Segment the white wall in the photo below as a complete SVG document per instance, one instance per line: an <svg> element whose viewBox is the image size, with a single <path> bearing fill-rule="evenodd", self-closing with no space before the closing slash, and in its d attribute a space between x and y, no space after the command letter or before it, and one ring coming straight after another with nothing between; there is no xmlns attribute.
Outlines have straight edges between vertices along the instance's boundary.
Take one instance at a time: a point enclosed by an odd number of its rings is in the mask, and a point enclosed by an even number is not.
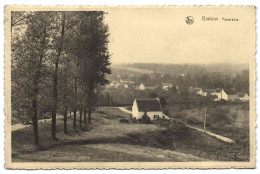
<svg viewBox="0 0 260 174"><path fill-rule="evenodd" d="M228 96L224 91L223 89L220 93L218 93L217 97L218 95L218 100L221 100L222 99L227 101L228 100Z"/></svg>
<svg viewBox="0 0 260 174"><path fill-rule="evenodd" d="M138 110L136 101L135 99L132 107L132 117L134 118L138 118Z"/></svg>
<svg viewBox="0 0 260 174"><path fill-rule="evenodd" d="M155 112L147 112L148 117L152 120L154 120L154 115L159 115L159 118L163 118L163 113L161 111L157 111ZM136 113L133 113L133 118L140 119L141 119L144 114L144 112L139 112L133 111Z"/></svg>
<svg viewBox="0 0 260 174"><path fill-rule="evenodd" d="M232 101L239 100L239 96L236 94L232 95L228 95L228 101Z"/></svg>

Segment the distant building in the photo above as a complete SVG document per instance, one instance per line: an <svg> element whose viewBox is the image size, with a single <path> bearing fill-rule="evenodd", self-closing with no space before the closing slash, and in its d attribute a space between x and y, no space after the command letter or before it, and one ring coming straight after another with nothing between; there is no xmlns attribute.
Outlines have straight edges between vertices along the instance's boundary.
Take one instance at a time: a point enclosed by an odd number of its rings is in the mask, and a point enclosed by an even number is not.
<svg viewBox="0 0 260 174"><path fill-rule="evenodd" d="M249 101L249 95L246 93L242 93L238 94L239 98L240 101L244 102Z"/></svg>
<svg viewBox="0 0 260 174"><path fill-rule="evenodd" d="M155 98L157 99L135 99L133 103L132 110L132 117L137 119L141 119L144 114L146 113L147 116L152 120L159 118L164 118L165 116L163 114L162 109L159 98Z"/></svg>
<svg viewBox="0 0 260 174"><path fill-rule="evenodd" d="M137 85L135 89L138 90L145 90L145 87L143 83L142 83L138 85Z"/></svg>
<svg viewBox="0 0 260 174"><path fill-rule="evenodd" d="M137 85L135 89L138 90L154 90L158 87L157 86L152 84L148 84L140 83L141 84Z"/></svg>
<svg viewBox="0 0 260 174"><path fill-rule="evenodd" d="M217 96L216 101L224 100L229 101L234 101L239 100L239 97L236 91L232 89L221 89L219 88L215 90L214 94Z"/></svg>
<svg viewBox="0 0 260 174"><path fill-rule="evenodd" d="M192 93L199 94L202 89L200 88L193 87L189 87L188 90L189 93Z"/></svg>
<svg viewBox="0 0 260 174"><path fill-rule="evenodd" d="M123 84L124 89L125 88L129 88L129 86L126 82L125 84Z"/></svg>
<svg viewBox="0 0 260 174"><path fill-rule="evenodd" d="M215 94L215 90L213 89L203 89L203 93L204 95L202 96L210 96Z"/></svg>
<svg viewBox="0 0 260 174"><path fill-rule="evenodd" d="M196 91L196 94L201 95L203 94L203 92L202 88L198 88Z"/></svg>
<svg viewBox="0 0 260 174"><path fill-rule="evenodd" d="M231 90L226 89L224 90L227 95L228 96L227 101L238 101L239 100L239 96L237 92L235 90L231 89Z"/></svg>
<svg viewBox="0 0 260 174"><path fill-rule="evenodd" d="M120 86L120 84L118 82L114 81L113 81L109 84L108 88L119 88Z"/></svg>
<svg viewBox="0 0 260 174"><path fill-rule="evenodd" d="M224 90L220 88L218 88L214 91L214 95L215 95L218 97L214 99L217 101L223 100L222 99L227 101L228 99L228 97Z"/></svg>
<svg viewBox="0 0 260 174"><path fill-rule="evenodd" d="M174 86L170 83L162 83L162 89L165 90L170 90L168 89L173 87Z"/></svg>

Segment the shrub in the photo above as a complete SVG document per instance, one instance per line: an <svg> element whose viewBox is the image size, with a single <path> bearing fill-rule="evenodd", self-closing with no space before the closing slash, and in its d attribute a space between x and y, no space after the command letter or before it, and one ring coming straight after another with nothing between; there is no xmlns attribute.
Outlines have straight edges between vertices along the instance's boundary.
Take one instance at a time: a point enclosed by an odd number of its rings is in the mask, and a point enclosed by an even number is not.
<svg viewBox="0 0 260 174"><path fill-rule="evenodd" d="M190 128L187 127L183 124L182 123L172 122L172 123L169 128L169 129L173 130L171 131L174 139L174 141L183 141L190 140L192 138Z"/></svg>
<svg viewBox="0 0 260 174"><path fill-rule="evenodd" d="M243 110L249 111L249 103L246 103L242 105L241 108Z"/></svg>
<svg viewBox="0 0 260 174"><path fill-rule="evenodd" d="M128 123L130 122L126 119L120 119L119 122L122 123Z"/></svg>
<svg viewBox="0 0 260 174"><path fill-rule="evenodd" d="M225 125L230 124L231 124L232 121L230 117L229 119L227 112L228 113L227 109L219 108L214 109L208 110L207 115L207 125L208 125L213 128L219 128Z"/></svg>
<svg viewBox="0 0 260 174"><path fill-rule="evenodd" d="M197 124L202 124L201 121L200 121L197 119L193 117L190 117L187 119L187 123L190 124L199 125Z"/></svg>
<svg viewBox="0 0 260 174"><path fill-rule="evenodd" d="M149 117L145 114L145 116L144 114L140 120L140 123L147 124L151 124L151 121Z"/></svg>
<svg viewBox="0 0 260 174"><path fill-rule="evenodd" d="M133 123L137 123L137 119L134 117L133 116L131 120L132 122Z"/></svg>

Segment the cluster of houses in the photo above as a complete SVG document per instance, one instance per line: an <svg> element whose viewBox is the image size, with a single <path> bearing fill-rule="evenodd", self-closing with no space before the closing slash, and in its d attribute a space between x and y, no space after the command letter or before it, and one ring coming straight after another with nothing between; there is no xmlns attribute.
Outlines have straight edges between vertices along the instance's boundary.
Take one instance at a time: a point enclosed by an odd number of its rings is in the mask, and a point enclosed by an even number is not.
<svg viewBox="0 0 260 174"><path fill-rule="evenodd" d="M108 86L108 88L118 88L122 87L127 89L128 88L133 88L135 86L135 82L128 80L124 80L120 79L116 81L115 80L111 82Z"/></svg>
<svg viewBox="0 0 260 174"><path fill-rule="evenodd" d="M118 79L120 80L115 80L110 83L107 87L110 88L118 88L122 87L127 89L130 88L135 88L133 89L142 91L147 90L154 90L160 87L162 89L167 91L174 86L170 83L167 83L155 84L151 82L152 83L146 83L142 82L137 84L134 82L130 80L126 80Z"/></svg>
<svg viewBox="0 0 260 174"><path fill-rule="evenodd" d="M206 89L190 87L188 90L189 92L194 93L198 95L204 96L208 96L212 98L212 100L217 101L223 100L230 101L249 101L249 95L246 93L239 93L237 92L233 89L223 89L219 88L215 89Z"/></svg>
<svg viewBox="0 0 260 174"><path fill-rule="evenodd" d="M154 90L160 87L162 89L167 91L174 86L170 83L152 84L154 83L141 83L135 86L136 91L137 90L142 90L140 91L144 90L142 91L147 90Z"/></svg>
<svg viewBox="0 0 260 174"><path fill-rule="evenodd" d="M117 79L112 81L107 87L110 88L124 88L129 89L127 88L134 89L140 91L153 91L159 88L160 89L167 91L172 88L176 88L177 93L183 91L177 87L179 86L175 86L171 83L158 83L157 78L156 78L159 74L155 72L154 68L154 73L152 77L153 80L150 82L143 82L137 83L133 80L135 76L131 74L128 79L123 79L118 73L117 78ZM230 101L249 101L249 95L246 93L239 93L237 92L233 89L223 89L219 88L215 89L205 89L193 87L188 87L190 88L185 88L185 91L187 91L190 93L194 93L198 95L205 96L209 96L212 100L217 101L223 100Z"/></svg>

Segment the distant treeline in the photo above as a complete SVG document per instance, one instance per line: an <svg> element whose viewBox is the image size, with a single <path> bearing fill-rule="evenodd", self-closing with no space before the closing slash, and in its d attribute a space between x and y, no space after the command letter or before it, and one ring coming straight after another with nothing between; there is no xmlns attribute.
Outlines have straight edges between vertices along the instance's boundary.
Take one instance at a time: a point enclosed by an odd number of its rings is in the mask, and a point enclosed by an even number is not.
<svg viewBox="0 0 260 174"><path fill-rule="evenodd" d="M186 89L190 87L197 87L205 89L214 89L218 88L229 89L234 89L238 92L242 92L249 93L249 71L247 66L243 64L239 64L235 66L234 64L229 64L225 65L219 64L213 65L184 65L162 64L149 64L141 63L137 64L128 64L124 66L131 66L137 68L149 70L153 70L155 67L155 71L161 73L157 73L156 80L153 82L153 75L143 74L136 77L136 82L141 83L139 82L151 83L157 83L167 82L179 87L181 89ZM112 73L116 73L113 70L112 68Z"/></svg>
<svg viewBox="0 0 260 174"><path fill-rule="evenodd" d="M211 72L215 72L230 73L233 75L243 70L248 70L250 65L246 64L230 64L226 63L218 64L167 64L147 63L133 63L131 64L122 64L122 66L124 66L138 68L146 70L152 70L153 72L154 68L155 68L157 72L165 73L173 75L184 74L193 74L202 73L202 74Z"/></svg>

